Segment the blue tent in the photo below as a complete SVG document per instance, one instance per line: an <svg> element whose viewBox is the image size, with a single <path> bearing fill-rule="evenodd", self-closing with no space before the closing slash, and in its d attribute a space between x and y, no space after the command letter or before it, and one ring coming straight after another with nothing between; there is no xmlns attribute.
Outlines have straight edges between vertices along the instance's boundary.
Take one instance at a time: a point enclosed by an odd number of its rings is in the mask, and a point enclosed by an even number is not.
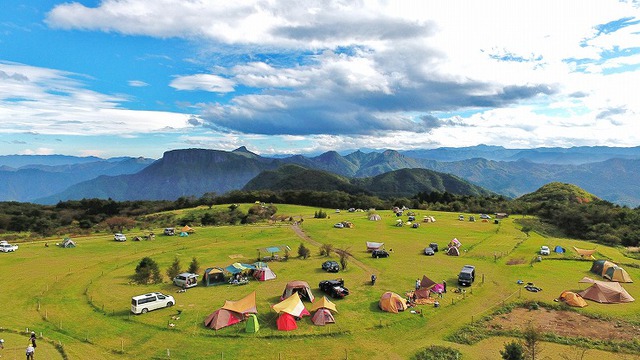
<svg viewBox="0 0 640 360"><path fill-rule="evenodd" d="M557 253L565 253L566 251L565 249L558 245L554 248L554 252Z"/></svg>

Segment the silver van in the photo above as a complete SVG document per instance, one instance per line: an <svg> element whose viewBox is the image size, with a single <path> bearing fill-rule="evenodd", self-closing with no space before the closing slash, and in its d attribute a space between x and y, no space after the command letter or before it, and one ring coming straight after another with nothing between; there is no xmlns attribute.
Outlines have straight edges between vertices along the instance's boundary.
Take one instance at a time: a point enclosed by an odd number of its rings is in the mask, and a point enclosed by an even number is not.
<svg viewBox="0 0 640 360"><path fill-rule="evenodd" d="M173 280L174 285L178 286L185 289L197 286L198 282L198 274L184 272L176 276Z"/></svg>

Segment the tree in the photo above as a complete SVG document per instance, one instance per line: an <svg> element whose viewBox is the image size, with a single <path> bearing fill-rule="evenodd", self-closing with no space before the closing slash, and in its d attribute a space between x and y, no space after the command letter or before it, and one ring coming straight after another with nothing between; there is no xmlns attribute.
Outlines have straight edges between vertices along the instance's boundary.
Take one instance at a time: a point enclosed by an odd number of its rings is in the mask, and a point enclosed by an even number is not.
<svg viewBox="0 0 640 360"><path fill-rule="evenodd" d="M300 243L300 245L298 249L298 256L304 259L306 259L308 258L310 254L310 250L309 249L305 247L303 243Z"/></svg>
<svg viewBox="0 0 640 360"><path fill-rule="evenodd" d="M504 349L500 351L503 360L524 360L524 350L521 344L517 341L513 341L505 344Z"/></svg>
<svg viewBox="0 0 640 360"><path fill-rule="evenodd" d="M341 266L343 270L346 270L348 265L348 261L350 253L349 252L349 248L345 249L336 249L335 252L339 255L339 259Z"/></svg>
<svg viewBox="0 0 640 360"><path fill-rule="evenodd" d="M157 263L152 259L148 257L144 257L137 266L133 278L134 281L140 284L158 283L162 282L162 278Z"/></svg>
<svg viewBox="0 0 640 360"><path fill-rule="evenodd" d="M116 216L106 219L105 222L106 224L112 232L117 231L122 233L125 228L130 229L135 226L135 221L129 218L121 216Z"/></svg>
<svg viewBox="0 0 640 360"><path fill-rule="evenodd" d="M209 208L210 210L215 203L216 193L214 192L206 192L201 196L200 201L201 204L208 206L208 210Z"/></svg>
<svg viewBox="0 0 640 360"><path fill-rule="evenodd" d="M542 350L541 347L542 333L530 323L529 324L523 333L524 342L523 346L528 359L532 360L536 360Z"/></svg>
<svg viewBox="0 0 640 360"><path fill-rule="evenodd" d="M319 254L322 256L328 257L333 250L333 245L331 244L322 244L319 251Z"/></svg>
<svg viewBox="0 0 640 360"><path fill-rule="evenodd" d="M166 270L166 273L169 278L170 279L174 279L177 275L181 273L180 263L179 258L175 257L173 262L170 267Z"/></svg>
<svg viewBox="0 0 640 360"><path fill-rule="evenodd" d="M188 272L196 274L199 272L200 268L200 266L198 261L195 256L193 258L189 266Z"/></svg>

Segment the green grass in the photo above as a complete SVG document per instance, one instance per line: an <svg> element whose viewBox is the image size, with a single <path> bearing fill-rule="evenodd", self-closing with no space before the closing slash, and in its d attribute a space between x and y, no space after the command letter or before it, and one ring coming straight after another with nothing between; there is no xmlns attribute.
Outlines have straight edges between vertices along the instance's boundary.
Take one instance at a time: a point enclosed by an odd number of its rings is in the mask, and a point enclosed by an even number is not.
<svg viewBox="0 0 640 360"><path fill-rule="evenodd" d="M318 296L317 282L337 276L321 272L320 265L326 258L318 256L318 247L304 243L313 253L307 261L295 258L301 240L286 223L196 228L196 233L186 238L157 235L155 240L119 243L112 240L112 235L103 233L75 239L79 247L71 249L44 246L44 241L21 243L18 253L0 254L0 272L5 275L0 300L5 310L0 318L0 326L15 336L26 328L35 329L54 344L61 343L70 359L168 358L167 350L173 359L196 359L257 357L268 359L299 358L301 353L312 354L314 358L387 359L407 359L426 346L435 345L458 349L466 359L498 358L502 343L485 340L473 345L456 344L445 339L469 323L491 313L506 302L522 301L550 302L564 290L580 290L586 286L576 282L589 274L591 262L578 260L571 246L598 250L598 255L622 264L640 265L640 261L626 257L617 249L570 239L544 237L532 231L527 237L510 218L499 223L458 221L458 213L417 211L416 218L420 221L424 215L434 215L436 223L422 223L418 229L394 226L397 218L389 211L379 211L382 221L368 221L366 213L335 212L328 208L329 219L312 219L317 208L277 204L278 214L305 218L301 229L316 243L331 243L336 248L347 249L364 267L350 261L347 271L339 273L353 294L342 300L337 300L336 324L323 327L312 326L309 317L300 321L298 330L280 333L275 326L276 315L269 307L278 301L286 283L291 280L306 280ZM258 254L256 249L270 245L288 245L292 248L290 261L270 263L278 278L268 282L253 281L244 286L195 287L179 294L163 273L177 255L185 269L195 256L202 267L225 266L236 261L254 262ZM474 264L477 269L477 281L464 296L450 292L444 296L441 308L421 307L424 315L383 313L376 307L380 295L388 290L404 295L423 274L436 281L446 280L451 290L455 287L457 273L464 264ZM242 324L215 331L203 327L204 318L228 300L236 300L255 290L261 328L257 334L245 334ZM150 291L163 291L173 295L177 302L175 307L137 316L129 314L130 297ZM164 284L143 286L129 283L134 268L143 256L151 256L159 265L165 278ZM591 302L580 312L640 322L640 304L604 305ZM437 242L442 250L454 236L461 241L463 251L461 257L449 257L440 252L430 258L421 254L429 242ZM366 252L365 241L384 242L386 249L394 249L389 259L374 259ZM569 253L562 255L552 254L540 262L530 263L541 245L566 247ZM539 293L528 293L515 283L519 278L545 289ZM335 229L333 223L351 220L355 228ZM626 266L631 278L640 279L640 268ZM631 294L637 296L640 284L624 284ZM375 286L368 285L371 271L379 275ZM506 265L512 259L526 259L521 265ZM126 232L129 239L143 231ZM571 347L555 345L569 353ZM181 313L179 320L172 319L179 309ZM50 245L62 239L46 239ZM63 357L54 351L50 358ZM252 204L241 204L245 210ZM169 321L177 326L168 328Z"/></svg>

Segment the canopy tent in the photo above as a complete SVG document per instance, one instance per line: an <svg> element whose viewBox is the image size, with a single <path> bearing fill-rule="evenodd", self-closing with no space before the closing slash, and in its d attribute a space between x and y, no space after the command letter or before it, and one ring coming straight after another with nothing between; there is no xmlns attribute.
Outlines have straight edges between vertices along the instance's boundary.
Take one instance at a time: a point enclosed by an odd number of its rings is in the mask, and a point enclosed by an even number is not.
<svg viewBox="0 0 640 360"><path fill-rule="evenodd" d="M429 289L436 285L436 283L435 282L424 275L421 281L420 282L420 288Z"/></svg>
<svg viewBox="0 0 640 360"><path fill-rule="evenodd" d="M303 281L292 281L287 284L283 293L280 299L284 299L290 297L293 293L298 293L300 298L313 302L314 297L309 286L307 282Z"/></svg>
<svg viewBox="0 0 640 360"><path fill-rule="evenodd" d="M283 312L299 318L303 316L308 316L311 314L305 309L304 305L299 296L290 296L279 303L272 306L272 309L277 313Z"/></svg>
<svg viewBox="0 0 640 360"><path fill-rule="evenodd" d="M369 252L373 252L371 251L382 249L380 248L384 247L384 243L374 242L366 242L367 250Z"/></svg>
<svg viewBox="0 0 640 360"><path fill-rule="evenodd" d="M447 255L455 256L459 256L460 255L460 251L458 247L452 246L447 249Z"/></svg>
<svg viewBox="0 0 640 360"><path fill-rule="evenodd" d="M232 311L220 308L211 314L205 319L204 324L207 327L217 330L221 328L235 324L243 320L243 315Z"/></svg>
<svg viewBox="0 0 640 360"><path fill-rule="evenodd" d="M265 268L259 268L255 270L253 275L256 280L261 281L265 281L272 280L276 278L276 274L269 268L267 267L263 267Z"/></svg>
<svg viewBox="0 0 640 360"><path fill-rule="evenodd" d="M245 329L246 333L257 333L259 329L259 325L256 314L249 314L247 318Z"/></svg>
<svg viewBox="0 0 640 360"><path fill-rule="evenodd" d="M585 277L578 282L585 283L591 283L593 285L577 294L584 298L601 303L620 303L631 302L635 300L618 282L607 282L594 280L587 277Z"/></svg>
<svg viewBox="0 0 640 360"><path fill-rule="evenodd" d="M388 312L396 313L406 310L407 306L406 304L406 300L399 295L393 292L385 292L381 297L379 301L379 306L381 310Z"/></svg>
<svg viewBox="0 0 640 360"><path fill-rule="evenodd" d="M187 225L185 225L181 230L181 232L192 233L196 232L195 231L194 229Z"/></svg>
<svg viewBox="0 0 640 360"><path fill-rule="evenodd" d="M60 245L61 247L66 248L72 248L76 247L76 243L71 239L69 238L65 238Z"/></svg>
<svg viewBox="0 0 640 360"><path fill-rule="evenodd" d="M557 253L565 253L566 251L567 250L559 245L557 245L556 247L555 245L554 252Z"/></svg>
<svg viewBox="0 0 640 360"><path fill-rule="evenodd" d="M291 315L287 313L281 313L277 320L277 326L278 330L285 331L289 331L297 329L297 326L295 318Z"/></svg>
<svg viewBox="0 0 640 360"><path fill-rule="evenodd" d="M632 283L633 281L627 272L623 268L616 265L617 266L612 266L608 268L603 276L606 279L617 282L628 283Z"/></svg>
<svg viewBox="0 0 640 360"><path fill-rule="evenodd" d="M331 312L327 309L325 308L321 308L316 311L311 320L315 324L313 325L323 326L329 323L335 323L335 319Z"/></svg>
<svg viewBox="0 0 640 360"><path fill-rule="evenodd" d="M277 253L282 251L283 252L291 251L291 247L284 245L280 246L271 246L263 248L259 248L257 249L258 253L258 259L262 259L262 253L267 253L271 255L265 259L268 260L273 260L278 258L278 257Z"/></svg>
<svg viewBox="0 0 640 360"><path fill-rule="evenodd" d="M588 305L586 301L579 295L573 292L569 291L563 291L559 297L559 301L564 301L567 305L577 307L584 307Z"/></svg>
<svg viewBox="0 0 640 360"><path fill-rule="evenodd" d="M369 220L372 221L379 221L381 220L381 216L377 214L372 214L369 216Z"/></svg>
<svg viewBox="0 0 640 360"><path fill-rule="evenodd" d="M251 264L240 263L236 262L224 268L224 270L234 275L240 273L244 272L246 270L254 270L257 268Z"/></svg>
<svg viewBox="0 0 640 360"><path fill-rule="evenodd" d="M591 267L590 271L600 276L604 276L608 268L615 266L617 265L615 263L605 260L594 260Z"/></svg>
<svg viewBox="0 0 640 360"><path fill-rule="evenodd" d="M203 285L208 286L223 284L227 281L224 275L224 270L221 268L213 267L206 269L203 278Z"/></svg>
<svg viewBox="0 0 640 360"><path fill-rule="evenodd" d="M594 259L593 255L596 251L595 249L589 250L576 248L574 245L573 249L583 258Z"/></svg>
<svg viewBox="0 0 640 360"><path fill-rule="evenodd" d="M256 293L257 292L253 291L242 299L235 301L226 300L222 308L231 311L242 314L257 313L256 304Z"/></svg>
<svg viewBox="0 0 640 360"><path fill-rule="evenodd" d="M337 312L337 310L334 303L329 300L326 296L322 296L322 298L320 298L312 304L311 312L312 311L317 310L323 308L331 310Z"/></svg>

